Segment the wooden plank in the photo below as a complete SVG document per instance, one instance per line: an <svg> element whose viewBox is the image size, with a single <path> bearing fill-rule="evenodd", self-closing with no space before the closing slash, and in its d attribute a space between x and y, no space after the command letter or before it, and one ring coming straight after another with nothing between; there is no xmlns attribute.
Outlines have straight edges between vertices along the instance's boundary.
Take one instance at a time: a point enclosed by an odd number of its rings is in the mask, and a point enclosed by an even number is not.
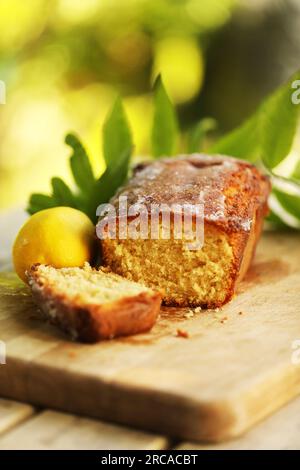
<svg viewBox="0 0 300 470"><path fill-rule="evenodd" d="M54 329L41 324L31 316L36 310L25 291L19 294L15 285L8 293L0 288L0 308L1 326L7 346L7 364L0 367L0 394L31 403L126 424L185 439L218 441L239 435L300 393L300 365L292 364L292 343L300 337L300 294L300 240L298 234L266 234L260 244L255 262L237 296L232 302L219 311L203 311L190 318L186 309L163 309L160 320L150 333L93 345L83 345L70 342ZM175 336L178 328L185 330L190 334L188 339Z"/></svg>
<svg viewBox="0 0 300 470"><path fill-rule="evenodd" d="M300 450L300 399L298 398L272 416L268 418L243 436L237 439L219 444L211 444L187 443L182 443L175 449L180 450L266 450Z"/></svg>
<svg viewBox="0 0 300 470"><path fill-rule="evenodd" d="M13 427L26 419L30 416L34 414L34 409L32 406L25 404L3 399L0 398L0 434L6 432Z"/></svg>
<svg viewBox="0 0 300 470"><path fill-rule="evenodd" d="M128 450L151 449L155 450L167 448L168 444L168 440L164 437L94 420L48 410L41 413L15 429L0 438L0 449L4 450L11 449L26 450L30 449L39 450L63 450L67 449L74 450L78 449L87 450L112 450L117 449Z"/></svg>

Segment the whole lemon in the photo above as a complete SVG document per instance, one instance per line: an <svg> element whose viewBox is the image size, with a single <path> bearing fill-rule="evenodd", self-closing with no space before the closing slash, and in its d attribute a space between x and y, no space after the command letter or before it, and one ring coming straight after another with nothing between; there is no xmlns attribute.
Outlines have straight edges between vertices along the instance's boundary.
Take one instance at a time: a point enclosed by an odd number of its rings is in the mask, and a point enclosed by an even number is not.
<svg viewBox="0 0 300 470"><path fill-rule="evenodd" d="M25 273L34 263L48 264L58 268L63 267L71 267L82 266L86 261L90 261L93 255L95 232L94 226L88 216L76 209L68 207L55 207L38 212L31 216L25 223L19 232L14 243L13 250L13 260L15 269L19 277L25 282L27 282Z"/></svg>

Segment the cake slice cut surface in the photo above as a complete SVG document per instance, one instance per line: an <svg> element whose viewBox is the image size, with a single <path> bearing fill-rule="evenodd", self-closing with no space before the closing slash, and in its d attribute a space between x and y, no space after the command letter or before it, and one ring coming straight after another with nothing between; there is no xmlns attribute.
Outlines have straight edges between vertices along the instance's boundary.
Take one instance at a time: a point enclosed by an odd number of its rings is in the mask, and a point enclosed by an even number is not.
<svg viewBox="0 0 300 470"><path fill-rule="evenodd" d="M34 265L27 274L33 297L39 306L44 317L67 333L73 338L86 342L96 342L102 339L108 339L118 336L129 335L149 331L154 324L159 312L161 301L161 294L134 282L125 279L118 275L105 270L95 270L87 264L82 268L63 268L57 269L53 267L44 265Z"/></svg>

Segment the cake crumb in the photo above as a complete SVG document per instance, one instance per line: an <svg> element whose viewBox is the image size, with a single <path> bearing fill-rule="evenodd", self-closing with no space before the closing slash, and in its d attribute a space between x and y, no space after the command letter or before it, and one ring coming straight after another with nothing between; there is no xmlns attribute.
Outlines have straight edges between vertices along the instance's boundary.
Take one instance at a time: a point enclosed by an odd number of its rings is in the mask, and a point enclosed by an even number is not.
<svg viewBox="0 0 300 470"><path fill-rule="evenodd" d="M74 351L70 351L69 350L68 355L70 358L75 358L77 355L78 354Z"/></svg>
<svg viewBox="0 0 300 470"><path fill-rule="evenodd" d="M219 321L222 323L226 323L224 322L228 321L228 317L226 316L224 317Z"/></svg>
<svg viewBox="0 0 300 470"><path fill-rule="evenodd" d="M181 329L177 329L176 334L177 337L185 338L185 339L189 338L189 333L186 331Z"/></svg>
<svg viewBox="0 0 300 470"><path fill-rule="evenodd" d="M243 315L245 313L243 311L239 311L238 314L239 315Z"/></svg>
<svg viewBox="0 0 300 470"><path fill-rule="evenodd" d="M185 312L183 316L186 318L192 318L194 316L194 312L191 310L187 310L189 311Z"/></svg>

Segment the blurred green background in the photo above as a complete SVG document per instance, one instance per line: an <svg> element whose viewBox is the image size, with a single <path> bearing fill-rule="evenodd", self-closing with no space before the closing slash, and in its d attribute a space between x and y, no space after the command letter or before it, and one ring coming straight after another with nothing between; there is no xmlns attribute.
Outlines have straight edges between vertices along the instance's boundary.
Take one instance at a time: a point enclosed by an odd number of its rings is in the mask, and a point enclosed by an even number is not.
<svg viewBox="0 0 300 470"><path fill-rule="evenodd" d="M160 72L171 97L178 108L182 129L187 130L202 116L211 116L217 119L220 133L233 127L254 110L261 98L290 75L299 66L300 48L300 0L64 0L0 0L0 79L6 83L6 105L0 105L0 209L25 204L30 192L48 191L50 177L56 175L70 180L68 161L69 150L63 143L65 134L71 130L79 134L90 153L96 172L100 173L104 168L101 152L101 126L117 92L122 95L134 136L136 156L149 154L149 131L152 113L151 87L155 76Z"/></svg>

